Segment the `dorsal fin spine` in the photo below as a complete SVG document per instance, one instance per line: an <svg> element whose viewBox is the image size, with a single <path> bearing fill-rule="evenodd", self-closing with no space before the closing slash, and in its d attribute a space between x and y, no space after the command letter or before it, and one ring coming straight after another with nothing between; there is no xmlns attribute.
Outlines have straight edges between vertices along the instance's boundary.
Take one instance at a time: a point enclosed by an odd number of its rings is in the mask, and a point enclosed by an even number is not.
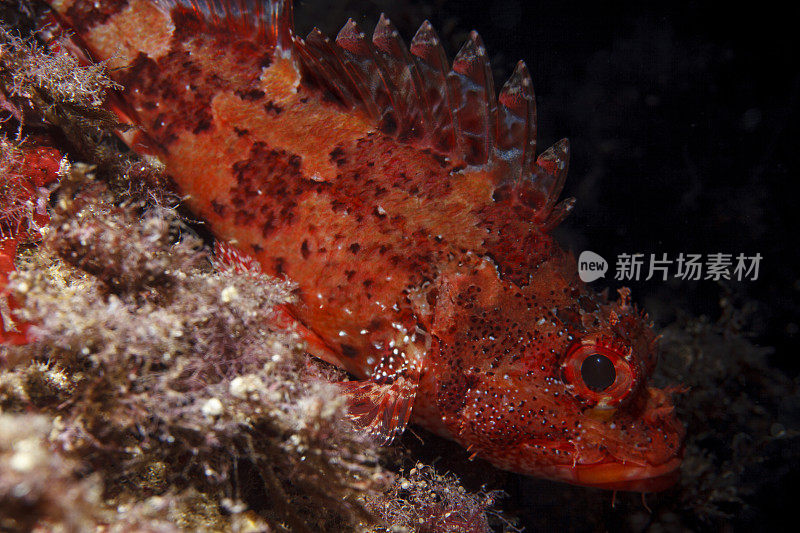
<svg viewBox="0 0 800 533"><path fill-rule="evenodd" d="M477 32L472 31L469 38L455 57L449 77L456 89L456 96L454 114L457 120L456 131L466 152L466 161L471 164L483 164L488 162L492 154L496 138L496 98L491 69L483 42Z"/></svg>
<svg viewBox="0 0 800 533"><path fill-rule="evenodd" d="M233 31L255 31L258 38L265 40L267 45L275 46L286 57L292 57L293 41L293 0L155 0L156 5L167 12L177 9L194 13L209 26L227 28Z"/></svg>
<svg viewBox="0 0 800 533"><path fill-rule="evenodd" d="M275 36L276 42L276 46L280 49L286 51L291 51L293 44L293 28L294 24L293 17L293 0L281 0L277 1L271 0L268 4L270 11L271 34ZM254 2L258 5L261 2Z"/></svg>
<svg viewBox="0 0 800 533"><path fill-rule="evenodd" d="M374 30L372 41L377 54L381 56L383 66L387 75L392 79L394 87L397 92L396 97L403 105L398 111L402 119L402 125L398 134L402 138L418 138L424 135L432 121L422 91L422 80L414 60L399 33L388 18L382 13L380 19Z"/></svg>
<svg viewBox="0 0 800 533"><path fill-rule="evenodd" d="M306 65L306 70L312 74L319 82L326 86L349 107L354 107L360 103L360 96L349 75L334 51L330 42L327 38L318 28L314 28L297 49L302 62Z"/></svg>
<svg viewBox="0 0 800 533"><path fill-rule="evenodd" d="M417 66L423 81L423 90L430 113L432 121L426 136L434 147L446 153L450 152L456 147L455 124L452 105L453 97L452 85L448 78L449 68L445 52L437 35L430 22L426 20L421 25L411 42L410 51L415 57Z"/></svg>
<svg viewBox="0 0 800 533"><path fill-rule="evenodd" d="M537 159L537 166L545 170L549 176L550 182L545 184L545 188L544 193L546 201L542 209L543 213L549 213L552 209L561 193L566 179L569 163L569 141L566 139L562 139L555 144L540 155Z"/></svg>
<svg viewBox="0 0 800 533"><path fill-rule="evenodd" d="M384 131L396 132L402 120L402 110L398 93L389 75L386 67L371 41L353 20L349 19L337 36L336 43L342 48L346 61L345 66L351 69L355 77L361 81L366 92L378 111L380 124Z"/></svg>
<svg viewBox="0 0 800 533"><path fill-rule="evenodd" d="M519 61L512 75L506 82L500 92L498 110L498 127L496 148L499 158L506 160L512 167L512 179L519 180L529 173L535 160L536 142L536 112L533 86L528 69L523 61Z"/></svg>
<svg viewBox="0 0 800 533"><path fill-rule="evenodd" d="M365 76L353 63L353 59L338 41L349 24L355 24L353 20L349 19L347 24L340 31L336 42L331 42L330 47L333 54L341 67L345 72L356 91L361 96L361 101L371 117L376 120L380 120L382 114L376 104Z"/></svg>

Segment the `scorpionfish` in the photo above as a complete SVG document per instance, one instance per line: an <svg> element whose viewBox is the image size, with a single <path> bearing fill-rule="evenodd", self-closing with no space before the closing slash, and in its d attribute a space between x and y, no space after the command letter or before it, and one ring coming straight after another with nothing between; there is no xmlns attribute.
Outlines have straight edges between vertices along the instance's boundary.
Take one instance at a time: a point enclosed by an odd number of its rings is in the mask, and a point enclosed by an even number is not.
<svg viewBox="0 0 800 533"><path fill-rule="evenodd" d="M76 42L96 61L105 61L121 89L111 104L122 120L136 127L119 134L133 150L159 158L193 213L202 218L218 241L232 244L227 255L243 254L259 262L264 272L296 282L297 298L285 311L307 338L308 352L347 371L354 379L343 384L355 421L388 443L412 421L458 443L499 468L575 484L620 490L655 491L673 484L681 464L683 427L675 416L669 393L647 385L657 360L657 338L647 317L633 306L624 288L615 302L590 290L578 279L575 259L548 234L571 211L574 199L559 201L568 166L569 146L565 139L537 155L535 105L530 73L521 61L497 96L487 55L479 34L473 32L450 65L433 27L424 21L408 47L388 19L382 16L370 38L350 19L333 41L316 28L305 39L293 34L291 1L157 0L51 0L58 21L73 30Z"/></svg>

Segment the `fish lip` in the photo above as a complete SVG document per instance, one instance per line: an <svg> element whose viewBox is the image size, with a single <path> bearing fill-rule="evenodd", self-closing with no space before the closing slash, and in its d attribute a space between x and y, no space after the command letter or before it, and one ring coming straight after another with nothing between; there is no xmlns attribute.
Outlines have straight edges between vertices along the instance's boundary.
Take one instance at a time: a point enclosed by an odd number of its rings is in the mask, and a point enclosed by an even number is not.
<svg viewBox="0 0 800 533"><path fill-rule="evenodd" d="M661 464L657 465L645 465L619 462L612 459L590 464L566 465L561 469L564 481L578 485L613 490L640 492L658 492L668 489L676 483L680 475L681 457L674 457Z"/></svg>

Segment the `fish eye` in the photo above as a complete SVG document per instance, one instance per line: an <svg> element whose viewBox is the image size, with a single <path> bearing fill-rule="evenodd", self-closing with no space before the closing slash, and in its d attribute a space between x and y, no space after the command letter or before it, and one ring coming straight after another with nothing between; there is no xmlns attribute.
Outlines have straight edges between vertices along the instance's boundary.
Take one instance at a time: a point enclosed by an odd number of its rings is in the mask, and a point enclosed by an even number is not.
<svg viewBox="0 0 800 533"><path fill-rule="evenodd" d="M607 389L613 385L616 379L616 371L612 362L608 357L598 353L593 353L586 357L581 365L581 376L585 385L591 390L595 392L601 392Z"/></svg>
<svg viewBox="0 0 800 533"><path fill-rule="evenodd" d="M600 404L606 407L614 407L620 405L636 388L639 381L639 368L630 350L622 342L603 337L575 341L567 350L561 365L562 375L572 395L590 407Z"/></svg>

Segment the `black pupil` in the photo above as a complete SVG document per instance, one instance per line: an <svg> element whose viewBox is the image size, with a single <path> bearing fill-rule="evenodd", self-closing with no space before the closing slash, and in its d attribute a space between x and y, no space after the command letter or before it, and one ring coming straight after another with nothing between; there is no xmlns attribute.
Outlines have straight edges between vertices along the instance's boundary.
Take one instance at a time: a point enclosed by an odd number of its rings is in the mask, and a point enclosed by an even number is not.
<svg viewBox="0 0 800 533"><path fill-rule="evenodd" d="M616 378L616 372L613 364L610 359L600 354L592 354L585 358L581 366L581 376L586 386L591 390L595 392L600 392L606 389L612 385Z"/></svg>

